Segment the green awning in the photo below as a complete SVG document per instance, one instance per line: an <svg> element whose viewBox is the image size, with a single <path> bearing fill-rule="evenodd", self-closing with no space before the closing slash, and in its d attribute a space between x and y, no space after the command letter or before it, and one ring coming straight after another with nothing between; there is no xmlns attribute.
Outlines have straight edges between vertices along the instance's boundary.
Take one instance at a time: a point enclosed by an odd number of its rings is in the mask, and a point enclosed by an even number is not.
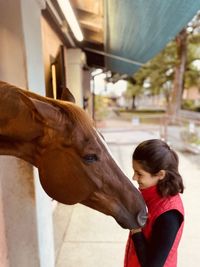
<svg viewBox="0 0 200 267"><path fill-rule="evenodd" d="M200 8L200 0L104 0L105 8L105 45L106 63L106 67L114 72L125 73L130 75L139 69L141 65L145 63L152 58L164 48L168 42L174 38L187 24L194 16Z"/></svg>

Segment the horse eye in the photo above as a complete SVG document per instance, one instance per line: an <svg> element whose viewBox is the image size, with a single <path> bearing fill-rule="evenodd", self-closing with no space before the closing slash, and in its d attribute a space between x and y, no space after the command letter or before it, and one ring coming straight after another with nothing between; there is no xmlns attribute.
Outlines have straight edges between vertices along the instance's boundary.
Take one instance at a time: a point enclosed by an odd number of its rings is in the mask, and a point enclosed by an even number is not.
<svg viewBox="0 0 200 267"><path fill-rule="evenodd" d="M95 154L87 154L89 155L85 155L83 158L86 163L92 163L97 161L98 159L97 155Z"/></svg>

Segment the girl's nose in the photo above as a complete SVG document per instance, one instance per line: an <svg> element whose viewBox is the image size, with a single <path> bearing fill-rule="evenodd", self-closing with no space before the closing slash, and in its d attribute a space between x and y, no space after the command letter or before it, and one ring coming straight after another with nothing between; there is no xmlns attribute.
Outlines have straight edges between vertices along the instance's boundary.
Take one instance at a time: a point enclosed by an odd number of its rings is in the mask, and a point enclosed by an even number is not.
<svg viewBox="0 0 200 267"><path fill-rule="evenodd" d="M137 175L135 174L134 173L132 179L135 181L137 181Z"/></svg>

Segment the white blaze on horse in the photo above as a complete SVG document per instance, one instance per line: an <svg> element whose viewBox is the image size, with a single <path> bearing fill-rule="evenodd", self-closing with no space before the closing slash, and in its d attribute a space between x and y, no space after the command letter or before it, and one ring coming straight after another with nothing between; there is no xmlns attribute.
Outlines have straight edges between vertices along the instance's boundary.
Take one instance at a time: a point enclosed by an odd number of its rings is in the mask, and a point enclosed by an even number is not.
<svg viewBox="0 0 200 267"><path fill-rule="evenodd" d="M116 164L106 147L105 143L94 128L92 122L86 113L79 107L73 103L67 101L57 100L41 96L0 81L0 155L11 155L22 159L30 163L38 168L41 185L47 194L52 198L62 203L70 205L76 203L80 203L105 214L114 217L117 222L124 228L130 229L139 227L144 225L146 220L146 209L145 204L139 192Z"/></svg>

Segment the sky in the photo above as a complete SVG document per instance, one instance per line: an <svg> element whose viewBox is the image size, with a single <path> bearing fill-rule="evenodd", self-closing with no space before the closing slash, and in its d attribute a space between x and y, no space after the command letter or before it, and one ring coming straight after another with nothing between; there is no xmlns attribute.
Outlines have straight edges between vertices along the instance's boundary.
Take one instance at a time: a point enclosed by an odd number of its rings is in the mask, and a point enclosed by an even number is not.
<svg viewBox="0 0 200 267"><path fill-rule="evenodd" d="M96 70L94 78L94 87L93 86L92 84L91 88L94 88L95 95L96 94L106 95L113 96L121 96L124 91L126 90L126 86L127 82L123 80L120 80L114 84L112 83L105 82L106 75L105 73L101 73Z"/></svg>

